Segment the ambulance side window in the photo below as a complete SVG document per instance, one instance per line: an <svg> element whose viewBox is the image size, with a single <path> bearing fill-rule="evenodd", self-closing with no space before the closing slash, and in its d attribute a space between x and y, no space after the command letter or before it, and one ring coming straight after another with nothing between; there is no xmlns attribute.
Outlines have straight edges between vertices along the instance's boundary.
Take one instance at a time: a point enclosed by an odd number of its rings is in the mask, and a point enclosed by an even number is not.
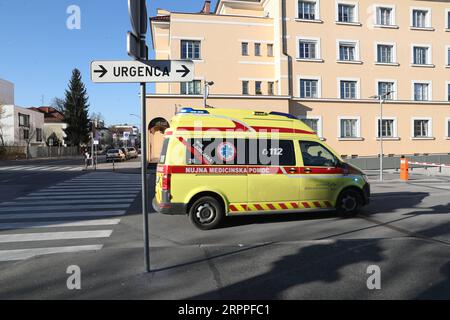
<svg viewBox="0 0 450 320"><path fill-rule="evenodd" d="M339 163L337 158L326 148L321 144L317 142L309 141L300 141L300 147L303 159L304 166L329 167L336 167Z"/></svg>
<svg viewBox="0 0 450 320"><path fill-rule="evenodd" d="M166 156L170 139L165 139L163 143L163 144L160 157L159 164L165 164L166 160Z"/></svg>
<svg viewBox="0 0 450 320"><path fill-rule="evenodd" d="M199 165L203 164L212 165L245 165L246 161L246 139L234 139L212 138L195 138L188 140L188 147L186 150L186 163L189 165Z"/></svg>
<svg viewBox="0 0 450 320"><path fill-rule="evenodd" d="M289 140L274 140L259 139L255 140L249 140L249 164L259 165L274 166L296 166L294 146L293 141ZM257 150L254 148L257 144Z"/></svg>

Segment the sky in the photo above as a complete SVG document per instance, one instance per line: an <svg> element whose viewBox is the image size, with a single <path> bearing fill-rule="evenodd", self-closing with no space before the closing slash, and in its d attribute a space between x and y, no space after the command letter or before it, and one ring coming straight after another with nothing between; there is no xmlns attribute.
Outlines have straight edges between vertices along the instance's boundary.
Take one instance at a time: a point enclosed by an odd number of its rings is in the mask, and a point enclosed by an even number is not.
<svg viewBox="0 0 450 320"><path fill-rule="evenodd" d="M140 114L139 84L95 84L90 81L90 63L94 60L131 60L126 51L126 34L131 28L128 12L128 0L0 0L0 78L13 82L15 86L15 104L24 107L37 106L50 104L54 97L63 98L73 69L78 68L81 72L89 94L90 112L102 113L108 125L117 124L126 124L139 125L140 119L129 114ZM156 15L156 8L187 12L199 12L205 0L147 0L149 17ZM66 23L70 15L67 10L73 4L80 8L81 22L79 30L68 30ZM148 45L151 50L150 29L148 35ZM148 89L151 93L154 86L148 85ZM212 0L213 9L216 1ZM152 51L149 58L153 57Z"/></svg>

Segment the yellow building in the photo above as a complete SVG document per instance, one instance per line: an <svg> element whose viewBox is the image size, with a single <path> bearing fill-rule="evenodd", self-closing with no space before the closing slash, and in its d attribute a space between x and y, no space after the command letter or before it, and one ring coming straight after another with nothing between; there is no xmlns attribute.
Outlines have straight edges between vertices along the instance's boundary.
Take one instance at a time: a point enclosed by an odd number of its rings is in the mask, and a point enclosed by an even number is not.
<svg viewBox="0 0 450 320"><path fill-rule="evenodd" d="M450 0L270 0L219 0L215 9L210 11L210 1L206 1L202 10L197 13L170 12L160 9L151 20L152 41L156 59L192 59L195 63L195 81L187 84L157 84L155 93L147 96L150 137L150 159L157 159L160 150L163 130L179 107L203 106L204 81L213 81L214 85L209 87L208 105L215 107L240 108L291 113L306 121L325 141L342 155L353 156L377 156L379 152L379 130L380 104L375 96L384 96L382 131L386 155L450 153Z"/></svg>

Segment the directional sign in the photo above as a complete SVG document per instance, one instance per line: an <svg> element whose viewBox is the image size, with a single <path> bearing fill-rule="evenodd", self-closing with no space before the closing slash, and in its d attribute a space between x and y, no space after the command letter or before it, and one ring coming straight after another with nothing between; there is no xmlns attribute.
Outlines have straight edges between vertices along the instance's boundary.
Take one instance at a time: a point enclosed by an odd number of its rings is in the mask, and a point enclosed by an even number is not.
<svg viewBox="0 0 450 320"><path fill-rule="evenodd" d="M193 61L187 60L151 60L147 61L95 61L91 63L91 80L95 83L134 83L157 82L191 82L194 78L194 65Z"/></svg>

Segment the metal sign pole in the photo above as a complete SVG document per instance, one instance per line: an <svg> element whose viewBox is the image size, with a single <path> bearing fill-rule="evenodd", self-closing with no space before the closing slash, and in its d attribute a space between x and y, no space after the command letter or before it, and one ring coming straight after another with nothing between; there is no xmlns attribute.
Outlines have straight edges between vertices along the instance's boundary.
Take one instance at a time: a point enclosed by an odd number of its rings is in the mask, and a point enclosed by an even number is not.
<svg viewBox="0 0 450 320"><path fill-rule="evenodd" d="M145 261L146 271L150 273L150 264L149 241L148 200L148 191L147 168L147 142L146 113L146 83L141 83L141 118L141 146L142 184L142 205L144 239L144 247Z"/></svg>

